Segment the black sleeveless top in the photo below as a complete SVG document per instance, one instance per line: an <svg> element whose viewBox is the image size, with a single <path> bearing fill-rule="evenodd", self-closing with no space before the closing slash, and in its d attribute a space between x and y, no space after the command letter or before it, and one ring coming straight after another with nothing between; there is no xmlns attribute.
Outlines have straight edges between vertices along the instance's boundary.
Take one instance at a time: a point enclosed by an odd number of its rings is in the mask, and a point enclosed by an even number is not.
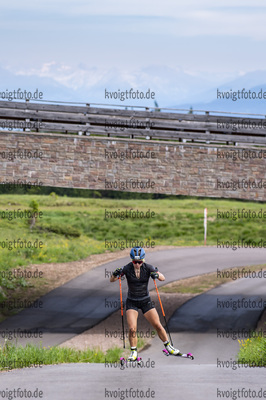
<svg viewBox="0 0 266 400"><path fill-rule="evenodd" d="M140 268L140 278L138 279L135 274L134 266L135 265L131 262L122 268L122 276L125 275L127 280L128 288L128 299L138 301L147 299L149 296L148 286L148 282L150 277L150 273L158 271L158 269L147 263L143 263Z"/></svg>

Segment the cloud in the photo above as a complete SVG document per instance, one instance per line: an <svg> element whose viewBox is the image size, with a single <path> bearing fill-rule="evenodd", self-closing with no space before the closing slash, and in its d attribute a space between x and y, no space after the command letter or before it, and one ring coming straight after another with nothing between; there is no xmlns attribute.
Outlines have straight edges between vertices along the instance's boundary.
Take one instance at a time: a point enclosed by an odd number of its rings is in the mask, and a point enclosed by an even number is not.
<svg viewBox="0 0 266 400"><path fill-rule="evenodd" d="M265 0L253 0L251 5L250 0L218 0L214 2L211 0L186 0L186 3L182 0L165 0L162 2L156 2L153 0L136 0L132 1L118 0L98 0L96 3L95 0L46 0L42 2L34 0L25 0L22 2L19 0L12 0L14 1L4 3L1 7L2 10L24 10L41 12L46 10L53 13L55 12L62 15L82 16L86 15L125 16L147 16L170 17L178 17L182 11L192 12L194 10L215 9L228 8L228 10L235 8L241 9L245 8L249 9L266 8Z"/></svg>
<svg viewBox="0 0 266 400"><path fill-rule="evenodd" d="M9 24L9 18L15 22L14 27L33 30L45 29L46 24L49 24L49 30L58 32L62 31L69 36L69 26L71 26L71 34L74 38L81 29L90 36L92 31L99 36L109 31L119 35L138 33L155 37L159 34L164 35L173 35L177 37L216 36L249 38L253 40L266 40L265 22L266 12L266 2L258 0L254 0L251 8L250 0L234 1L225 0L213 2L209 0L187 0L186 2L173 0L166 0L162 2L154 2L154 0L134 0L134 2L127 2L123 0L101 0L97 2L90 0L47 0L41 3L31 0L26 0L22 3L18 0L7 3L2 7L3 13L1 24L2 28L7 28Z"/></svg>
<svg viewBox="0 0 266 400"><path fill-rule="evenodd" d="M30 0L6 2L1 6L0 26L2 37L7 30L9 33L2 42L2 53L9 56L2 59L6 66L14 66L19 69L23 67L42 66L37 72L44 75L54 71L57 80L77 88L86 73L81 68L78 74L69 69L69 65L73 66L80 63L99 67L101 78L105 73L105 67L122 67L125 71L129 67L142 68L146 65L162 63L175 67L181 65L183 69L194 71L206 71L213 73L224 73L264 68L266 57L263 51L266 34L265 22L266 16L266 4L265 0L222 0L215 1L209 0L166 0L162 3L151 0L136 0L132 1L116 0L49 0L43 1ZM98 79L99 71L91 70L91 74L87 78L90 83ZM17 39L23 31L23 47ZM51 60L58 65L50 65Z"/></svg>
<svg viewBox="0 0 266 400"><path fill-rule="evenodd" d="M229 37L248 37L257 40L266 40L266 35L265 22L266 12L257 11L249 12L245 10L236 10L234 9L232 13L224 10L196 10L189 13L185 12L179 20L179 24L172 29L173 34L185 36L223 36L224 38Z"/></svg>

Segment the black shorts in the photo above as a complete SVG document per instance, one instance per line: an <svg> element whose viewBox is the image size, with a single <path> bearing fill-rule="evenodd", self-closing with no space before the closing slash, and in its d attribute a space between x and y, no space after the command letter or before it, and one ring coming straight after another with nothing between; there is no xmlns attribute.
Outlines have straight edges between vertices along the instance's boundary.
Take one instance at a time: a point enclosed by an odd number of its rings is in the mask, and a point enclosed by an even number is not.
<svg viewBox="0 0 266 400"><path fill-rule="evenodd" d="M141 309L143 313L144 314L150 310L151 309L155 308L154 306L154 302L151 301L150 297L146 299L138 301L129 299L127 297L126 304L126 310L133 309L137 311L139 310L137 309Z"/></svg>

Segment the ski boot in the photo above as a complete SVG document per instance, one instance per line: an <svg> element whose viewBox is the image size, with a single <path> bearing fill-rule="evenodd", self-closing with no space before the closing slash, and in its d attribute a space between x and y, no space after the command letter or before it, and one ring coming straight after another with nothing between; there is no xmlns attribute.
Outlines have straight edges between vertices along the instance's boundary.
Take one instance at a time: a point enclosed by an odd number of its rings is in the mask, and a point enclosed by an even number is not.
<svg viewBox="0 0 266 400"><path fill-rule="evenodd" d="M140 365L142 358L140 357L138 357L137 348L131 348L131 353L127 360L123 357L120 358L120 364L123 365L128 362L130 363L135 362L137 362L139 366Z"/></svg>
<svg viewBox="0 0 266 400"><path fill-rule="evenodd" d="M168 356L170 355L177 356L185 358L190 358L192 360L194 359L194 355L193 357L192 353L181 353L180 350L176 349L175 349L169 342L165 344L165 348L166 349L162 350L165 355Z"/></svg>

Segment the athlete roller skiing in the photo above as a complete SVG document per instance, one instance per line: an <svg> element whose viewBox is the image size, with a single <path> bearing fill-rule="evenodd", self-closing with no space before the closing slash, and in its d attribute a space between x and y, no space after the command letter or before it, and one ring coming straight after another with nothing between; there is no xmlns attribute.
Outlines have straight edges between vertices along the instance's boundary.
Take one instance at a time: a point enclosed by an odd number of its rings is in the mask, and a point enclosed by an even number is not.
<svg viewBox="0 0 266 400"><path fill-rule="evenodd" d="M185 356L180 351L172 346L169 340L166 332L160 321L159 316L151 300L148 289L148 284L150 277L155 280L164 281L165 279L164 275L158 271L158 269L151 265L145 262L145 252L143 248L139 247L135 247L131 249L130 254L132 261L122 268L117 268L113 273L110 279L110 282L114 282L124 275L126 276L128 287L128 293L126 301L126 313L129 330L129 340L131 348L131 353L127 361L135 361L138 359L137 346L137 328L138 310L141 309L144 316L157 332L165 347L164 351L166 355Z"/></svg>

